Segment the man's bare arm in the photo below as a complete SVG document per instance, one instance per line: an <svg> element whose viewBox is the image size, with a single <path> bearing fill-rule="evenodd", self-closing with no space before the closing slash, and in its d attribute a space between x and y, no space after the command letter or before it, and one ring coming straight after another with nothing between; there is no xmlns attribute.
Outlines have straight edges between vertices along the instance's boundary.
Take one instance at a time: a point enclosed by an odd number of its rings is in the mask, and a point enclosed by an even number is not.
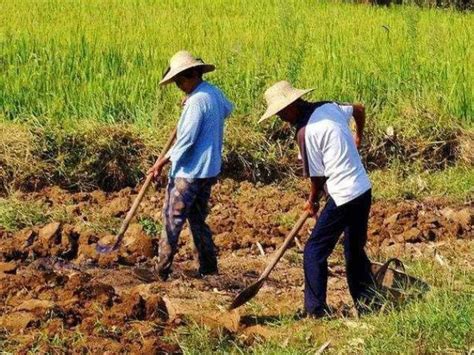
<svg viewBox="0 0 474 355"><path fill-rule="evenodd" d="M353 115L356 125L356 130L355 135L354 137L357 148L359 148L362 142L364 130L366 119L365 107L363 104L357 103L353 105Z"/></svg>

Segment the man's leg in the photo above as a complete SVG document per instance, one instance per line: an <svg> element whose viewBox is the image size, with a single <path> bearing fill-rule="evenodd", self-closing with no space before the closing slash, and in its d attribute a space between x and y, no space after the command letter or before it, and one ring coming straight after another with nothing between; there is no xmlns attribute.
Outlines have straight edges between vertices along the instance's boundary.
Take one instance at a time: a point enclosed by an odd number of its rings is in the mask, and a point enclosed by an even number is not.
<svg viewBox="0 0 474 355"><path fill-rule="evenodd" d="M215 177L211 179L200 179L200 187L189 213L188 219L193 237L194 243L198 252L200 268L199 269L200 274L204 275L217 272L217 260L215 250L215 246L212 237L212 233L205 221L209 212L208 205L212 187L216 181Z"/></svg>
<svg viewBox="0 0 474 355"><path fill-rule="evenodd" d="M326 299L328 272L327 260L336 245L337 241L345 226L344 215L336 205L332 199L329 199L321 213L315 227L312 232L310 237L306 244L304 251L305 294L305 309L306 313L318 316L324 315L324 313L327 309Z"/></svg>
<svg viewBox="0 0 474 355"><path fill-rule="evenodd" d="M357 309L360 311L364 304L369 304L371 297L371 293L370 289L373 285L370 262L364 249L367 239L368 220L371 206L371 192L370 190L365 193L343 207L347 209L347 227L345 228L344 249L347 279L350 292Z"/></svg>
<svg viewBox="0 0 474 355"><path fill-rule="evenodd" d="M178 240L190 208L194 201L195 197L195 192L193 188L193 179L177 178L174 179L170 178L167 188L163 213L164 226L159 243L159 261L156 267L162 279L166 279L170 273L172 261L177 250Z"/></svg>

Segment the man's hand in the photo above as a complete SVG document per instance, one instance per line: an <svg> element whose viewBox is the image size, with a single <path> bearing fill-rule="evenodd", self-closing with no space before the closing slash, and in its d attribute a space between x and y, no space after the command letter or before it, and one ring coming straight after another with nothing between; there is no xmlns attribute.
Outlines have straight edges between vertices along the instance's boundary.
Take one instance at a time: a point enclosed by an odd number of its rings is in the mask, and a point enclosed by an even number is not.
<svg viewBox="0 0 474 355"><path fill-rule="evenodd" d="M313 218L319 210L319 201L324 191L324 185L327 179L326 177L311 177L311 190L308 199L305 204L304 210L309 212L309 213Z"/></svg>
<svg viewBox="0 0 474 355"><path fill-rule="evenodd" d="M157 181L161 174L163 167L163 165L161 164L155 164L153 167L148 170L147 175L153 174L153 180L156 181Z"/></svg>
<svg viewBox="0 0 474 355"><path fill-rule="evenodd" d="M320 207L318 202L313 202L309 200L307 200L304 206L304 211L305 211L309 212L310 216L315 217Z"/></svg>
<svg viewBox="0 0 474 355"><path fill-rule="evenodd" d="M147 176L151 174L152 174L154 182L158 182L159 178L164 167L170 162L170 158L169 157L165 157L160 159L153 165L154 166L147 171Z"/></svg>

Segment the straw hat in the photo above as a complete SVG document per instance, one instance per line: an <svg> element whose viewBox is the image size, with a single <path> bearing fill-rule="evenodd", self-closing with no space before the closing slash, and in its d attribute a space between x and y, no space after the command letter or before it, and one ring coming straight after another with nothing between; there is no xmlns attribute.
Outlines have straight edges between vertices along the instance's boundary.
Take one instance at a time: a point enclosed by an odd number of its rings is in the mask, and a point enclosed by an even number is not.
<svg viewBox="0 0 474 355"><path fill-rule="evenodd" d="M259 123L268 118L276 114L289 105L304 95L314 90L315 89L299 89L295 88L287 81L279 81L265 91L264 96L267 103L267 109L263 115L258 122Z"/></svg>
<svg viewBox="0 0 474 355"><path fill-rule="evenodd" d="M202 67L203 73L211 72L215 70L215 66L211 64L207 64L202 61L202 59L193 57L192 54L187 51L182 50L178 52L170 59L170 63L162 79L159 84L162 85L168 84L172 82L178 74L188 69L196 67Z"/></svg>

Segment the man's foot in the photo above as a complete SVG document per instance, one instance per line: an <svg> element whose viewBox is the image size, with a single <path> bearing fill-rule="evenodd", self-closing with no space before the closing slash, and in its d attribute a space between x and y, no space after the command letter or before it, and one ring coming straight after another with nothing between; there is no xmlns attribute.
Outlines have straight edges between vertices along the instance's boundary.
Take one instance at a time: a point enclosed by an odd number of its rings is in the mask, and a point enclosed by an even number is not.
<svg viewBox="0 0 474 355"><path fill-rule="evenodd" d="M136 276L142 281L147 283L159 281L165 281L169 278L169 274L168 272L158 271L157 270L153 268L142 267L138 267L133 269L133 271Z"/></svg>
<svg viewBox="0 0 474 355"><path fill-rule="evenodd" d="M188 277L198 279L203 279L207 277L208 276L214 275L218 275L218 271L216 268L215 270L205 271L204 272L197 270L189 270L182 273Z"/></svg>
<svg viewBox="0 0 474 355"><path fill-rule="evenodd" d="M313 312L309 313L304 310L298 310L295 316L295 319L298 320L305 318L316 319L329 319L334 318L335 315L333 310L329 307L323 307L325 308L318 309Z"/></svg>
<svg viewBox="0 0 474 355"><path fill-rule="evenodd" d="M360 303L356 305L356 309L358 317L361 317L382 311L384 303L373 302L369 304L364 304Z"/></svg>
<svg viewBox="0 0 474 355"><path fill-rule="evenodd" d="M384 307L387 302L387 298L382 295L375 292L368 292L363 296L359 300L355 301L355 306L357 313L359 317L370 314L380 312Z"/></svg>
<svg viewBox="0 0 474 355"><path fill-rule="evenodd" d="M218 269L216 268L212 269L200 270L198 272L201 276L201 278L203 278L207 276L216 275L218 275Z"/></svg>

